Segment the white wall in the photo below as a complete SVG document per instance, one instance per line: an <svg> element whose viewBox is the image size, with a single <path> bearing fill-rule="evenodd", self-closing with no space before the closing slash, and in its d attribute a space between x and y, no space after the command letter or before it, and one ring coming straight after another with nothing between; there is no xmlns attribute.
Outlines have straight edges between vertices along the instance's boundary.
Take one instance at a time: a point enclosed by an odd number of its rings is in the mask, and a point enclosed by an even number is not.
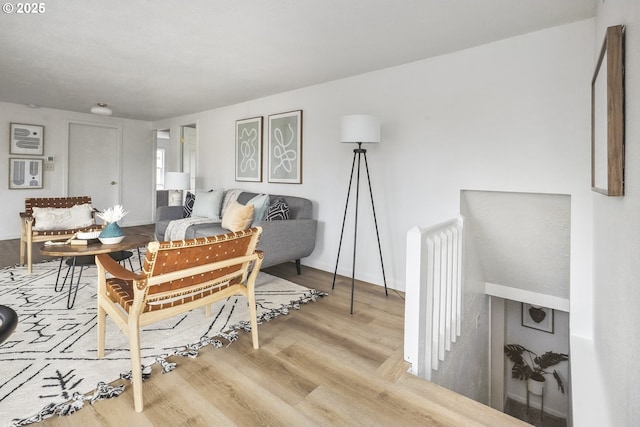
<svg viewBox="0 0 640 427"><path fill-rule="evenodd" d="M570 210L571 198L564 195L505 192L463 191L462 195L469 207L466 219L475 226L473 238L477 240L478 253L484 273L484 281L499 285L556 297L569 300L570 294Z"/></svg>
<svg viewBox="0 0 640 427"><path fill-rule="evenodd" d="M41 125L45 127L44 156L55 156L55 171L45 171L43 180L44 188L31 190L8 190L8 184L0 186L0 195L3 207L0 211L0 239L20 238L19 212L24 211L24 198L29 197L61 197L67 195L68 181L68 130L70 121L98 124L107 124L119 127L122 132L123 158L122 177L122 203L129 213L120 224L125 225L150 224L152 216L151 199L153 193L152 180L155 157L153 150L151 127L150 122L145 122L106 117L45 108L30 108L20 104L0 103L0 135L9 136L9 128L11 122ZM8 183L8 158L17 156L10 156L8 139L6 139L5 148L0 151L0 176ZM96 207L103 209L107 207Z"/></svg>
<svg viewBox="0 0 640 427"><path fill-rule="evenodd" d="M595 362L599 370L592 371L596 380L598 373L602 380L605 394L612 397L608 403L610 410L608 415L613 426L640 425L640 371L637 367L637 356L640 352L640 311L637 306L640 299L640 261L640 149L640 96L640 1L608 0L599 4L597 12L594 57L600 49L606 27L621 24L626 26L625 85L625 116L625 196L616 198L593 194L594 210L594 257L593 261L594 277L594 344L596 352Z"/></svg>

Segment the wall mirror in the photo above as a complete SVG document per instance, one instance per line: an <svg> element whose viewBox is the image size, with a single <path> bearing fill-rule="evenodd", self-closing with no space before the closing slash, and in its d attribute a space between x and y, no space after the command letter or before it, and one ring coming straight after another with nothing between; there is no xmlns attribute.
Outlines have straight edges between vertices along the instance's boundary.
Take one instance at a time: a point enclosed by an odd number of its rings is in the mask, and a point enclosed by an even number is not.
<svg viewBox="0 0 640 427"><path fill-rule="evenodd" d="M622 196L624 192L624 26L619 25L607 28L603 44L597 62L591 85L592 95L591 104L592 118L592 139L591 143L592 153L591 185L592 190L610 196Z"/></svg>

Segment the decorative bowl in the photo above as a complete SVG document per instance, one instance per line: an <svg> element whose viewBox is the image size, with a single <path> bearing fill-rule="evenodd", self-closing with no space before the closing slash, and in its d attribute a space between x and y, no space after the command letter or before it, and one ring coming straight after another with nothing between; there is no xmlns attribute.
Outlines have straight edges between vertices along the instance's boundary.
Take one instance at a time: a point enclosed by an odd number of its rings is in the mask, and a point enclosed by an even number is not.
<svg viewBox="0 0 640 427"><path fill-rule="evenodd" d="M76 235L76 238L82 240L86 240L97 239L101 233L101 229L97 231L78 232Z"/></svg>
<svg viewBox="0 0 640 427"><path fill-rule="evenodd" d="M123 235L124 236L112 237L99 237L100 242L103 244L115 244L119 243L123 240L125 236Z"/></svg>

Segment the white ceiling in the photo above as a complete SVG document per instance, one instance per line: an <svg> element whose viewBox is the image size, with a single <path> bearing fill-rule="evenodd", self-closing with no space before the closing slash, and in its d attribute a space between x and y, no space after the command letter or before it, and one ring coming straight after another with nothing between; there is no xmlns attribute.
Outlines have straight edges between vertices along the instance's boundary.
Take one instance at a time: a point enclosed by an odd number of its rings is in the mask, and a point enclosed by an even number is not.
<svg viewBox="0 0 640 427"><path fill-rule="evenodd" d="M45 13L28 15L13 13L0 15L0 101L85 112L98 102L108 103L116 116L150 121L193 113L414 61L590 17L595 13L596 0L188 0L59 0L44 3Z"/></svg>

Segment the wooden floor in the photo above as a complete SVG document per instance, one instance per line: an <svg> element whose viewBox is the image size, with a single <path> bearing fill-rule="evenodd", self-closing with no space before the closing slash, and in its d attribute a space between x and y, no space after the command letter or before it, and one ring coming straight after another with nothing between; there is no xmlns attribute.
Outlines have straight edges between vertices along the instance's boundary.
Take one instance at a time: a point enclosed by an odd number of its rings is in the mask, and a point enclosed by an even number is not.
<svg viewBox="0 0 640 427"><path fill-rule="evenodd" d="M260 350L252 349L250 333L240 333L239 340L224 349L204 348L196 359L180 358L178 368L165 376L156 369L150 381L144 383L144 413L134 412L130 385L118 398L88 404L72 416L51 418L40 424L50 426L522 426L528 424L406 373L407 366L403 360L403 326L404 304L402 295L391 290L386 298L383 288L364 283L356 284L354 315L349 315L350 279L340 277L335 290L331 290L332 274L303 266L302 275L297 276L293 262L263 270L311 288L330 292L329 296L259 326ZM0 241L0 265L9 266L18 262L18 240ZM135 227L136 232L151 232L151 226Z"/></svg>

